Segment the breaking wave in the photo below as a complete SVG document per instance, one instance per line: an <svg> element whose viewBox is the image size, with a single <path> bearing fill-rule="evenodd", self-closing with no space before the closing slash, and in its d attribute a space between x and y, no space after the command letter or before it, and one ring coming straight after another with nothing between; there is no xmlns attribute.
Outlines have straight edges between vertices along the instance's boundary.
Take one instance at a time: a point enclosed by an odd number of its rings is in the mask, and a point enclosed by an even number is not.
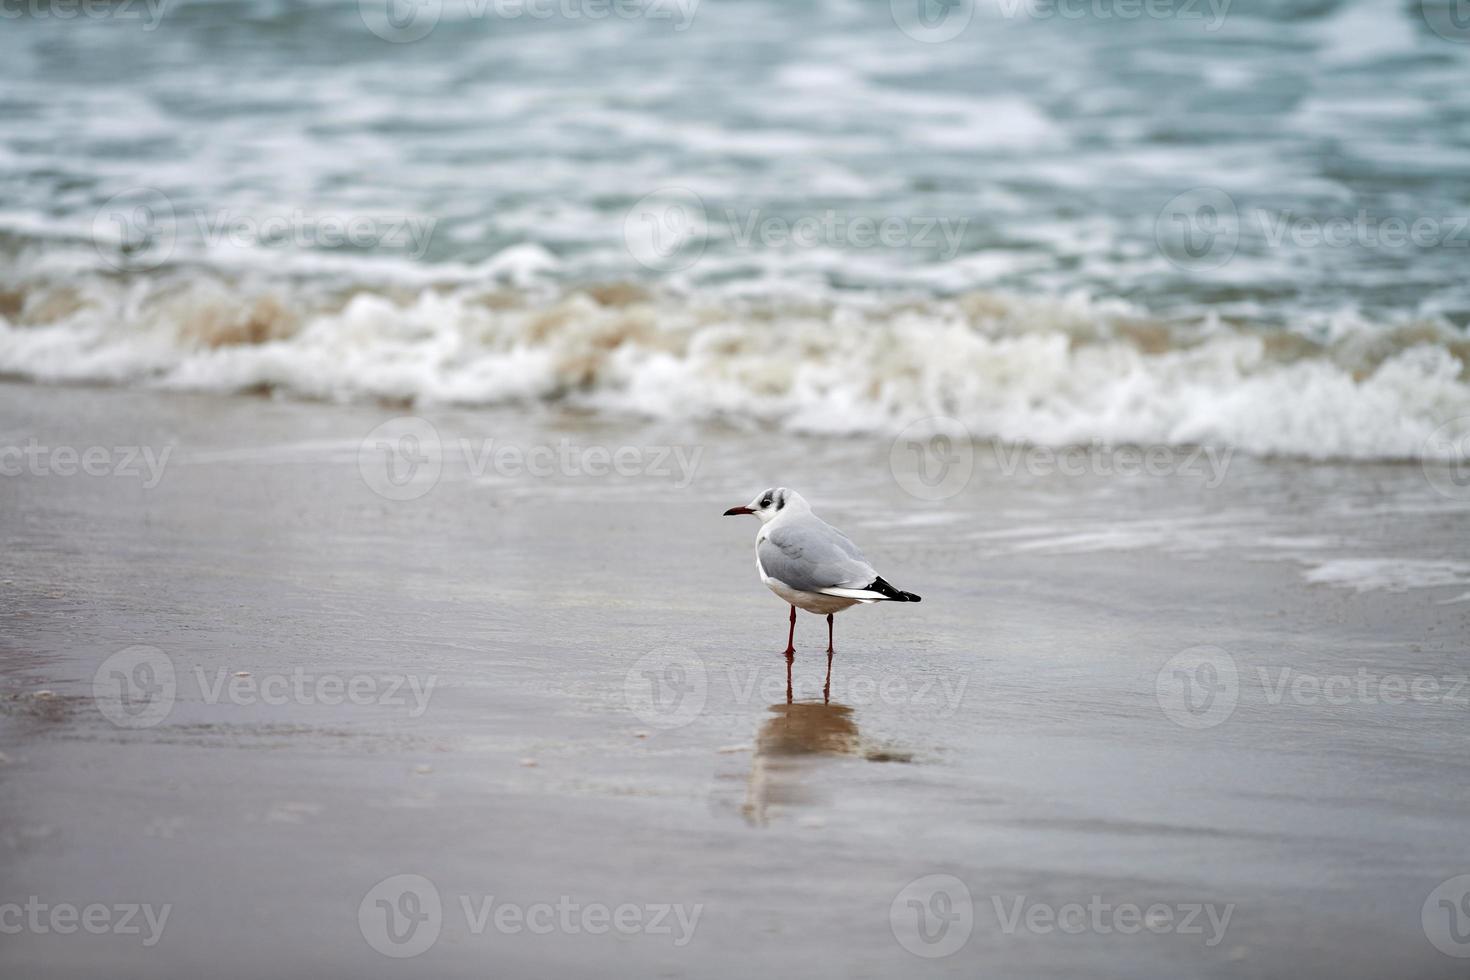
<svg viewBox="0 0 1470 980"><path fill-rule="evenodd" d="M592 410L778 426L793 431L831 433L889 432L931 415L958 417L979 437L1054 445L1105 443L1228 445L1251 453L1309 458L1396 459L1444 456L1443 441L1426 441L1443 423L1470 415L1470 338L1447 322L1429 319L1388 325L1344 321L1313 331L1265 329L1212 317L1175 321L1154 318L1124 302L972 292L945 299L833 293L806 299L713 290L687 293L622 282L576 288L519 286L503 275L450 283L377 286L280 283L196 271L187 277L69 275L0 290L0 373L47 382L98 382L190 391L264 392L335 401L373 399L406 405L558 402Z"/></svg>

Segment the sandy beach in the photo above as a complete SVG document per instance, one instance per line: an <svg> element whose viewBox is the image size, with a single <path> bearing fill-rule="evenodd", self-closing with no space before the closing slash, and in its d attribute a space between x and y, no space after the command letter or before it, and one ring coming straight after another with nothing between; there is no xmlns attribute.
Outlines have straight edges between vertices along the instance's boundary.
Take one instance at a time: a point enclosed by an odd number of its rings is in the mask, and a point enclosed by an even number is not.
<svg viewBox="0 0 1470 980"><path fill-rule="evenodd" d="M1451 980L1470 966L1470 116L1470 27L1459 0L928 0L701 3L697 0L14 0L0 3L0 979L694 978L1152 980ZM786 658L790 609L880 597L837 616L832 657L823 616L800 613Z"/></svg>
<svg viewBox="0 0 1470 980"><path fill-rule="evenodd" d="M980 443L961 489L936 501L885 437L816 440L705 424L632 421L559 412L402 409L10 383L0 387L6 446L38 446L0 481L3 680L0 690L0 897L37 924L0 936L0 968L12 976L231 976L742 975L754 970L815 976L1454 977L1461 962L1440 952L1432 892L1470 867L1465 830L1467 573L1462 546L1466 507L1416 463L1330 465L1231 457L1221 472L1188 468L1181 449L1159 475L1067 475ZM718 515L771 482L797 486L923 605L859 608L838 617L830 703L823 702L825 624L801 614L791 704L785 699L785 608L754 579L751 524ZM400 441L420 421L437 445Z"/></svg>

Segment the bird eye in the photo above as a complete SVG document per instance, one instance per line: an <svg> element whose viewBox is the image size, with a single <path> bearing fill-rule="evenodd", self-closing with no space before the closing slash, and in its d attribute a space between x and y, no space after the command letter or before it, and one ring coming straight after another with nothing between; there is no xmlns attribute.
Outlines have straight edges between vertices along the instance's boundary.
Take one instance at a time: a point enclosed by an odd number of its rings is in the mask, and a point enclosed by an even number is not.
<svg viewBox="0 0 1470 980"><path fill-rule="evenodd" d="M760 506L764 508L770 506L771 502L771 497L766 497L762 499Z"/></svg>

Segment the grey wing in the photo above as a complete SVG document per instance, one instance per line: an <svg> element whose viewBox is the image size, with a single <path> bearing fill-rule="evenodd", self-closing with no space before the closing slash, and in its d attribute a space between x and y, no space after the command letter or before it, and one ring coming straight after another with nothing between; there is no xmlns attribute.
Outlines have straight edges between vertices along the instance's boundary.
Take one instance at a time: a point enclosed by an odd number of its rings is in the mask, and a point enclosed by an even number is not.
<svg viewBox="0 0 1470 980"><path fill-rule="evenodd" d="M774 530L758 545L758 558L765 574L798 591L815 592L831 588L864 588L878 576L855 545L840 532L816 518L788 523Z"/></svg>

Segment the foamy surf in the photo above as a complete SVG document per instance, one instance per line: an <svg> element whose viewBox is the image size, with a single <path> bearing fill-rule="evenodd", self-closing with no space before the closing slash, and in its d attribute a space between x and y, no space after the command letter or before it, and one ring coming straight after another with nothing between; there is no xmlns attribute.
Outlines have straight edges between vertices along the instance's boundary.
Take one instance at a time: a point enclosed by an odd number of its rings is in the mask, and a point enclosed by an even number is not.
<svg viewBox="0 0 1470 980"><path fill-rule="evenodd" d="M744 297L713 291L684 295L626 283L557 291L469 285L362 288L251 282L192 272L188 279L73 276L16 289L0 297L0 373L36 381L109 383L205 392L262 392L333 401L375 399L410 405L559 402L595 410L668 418L718 418L803 432L885 434L930 416L957 417L978 437L1041 444L1201 444L1313 459L1456 459L1453 440L1430 439L1438 428L1470 414L1469 341L1450 325L1429 320L1382 327L1352 322L1320 337L1205 320L1168 323L1119 302L974 292L941 301L830 294L808 301Z"/></svg>

